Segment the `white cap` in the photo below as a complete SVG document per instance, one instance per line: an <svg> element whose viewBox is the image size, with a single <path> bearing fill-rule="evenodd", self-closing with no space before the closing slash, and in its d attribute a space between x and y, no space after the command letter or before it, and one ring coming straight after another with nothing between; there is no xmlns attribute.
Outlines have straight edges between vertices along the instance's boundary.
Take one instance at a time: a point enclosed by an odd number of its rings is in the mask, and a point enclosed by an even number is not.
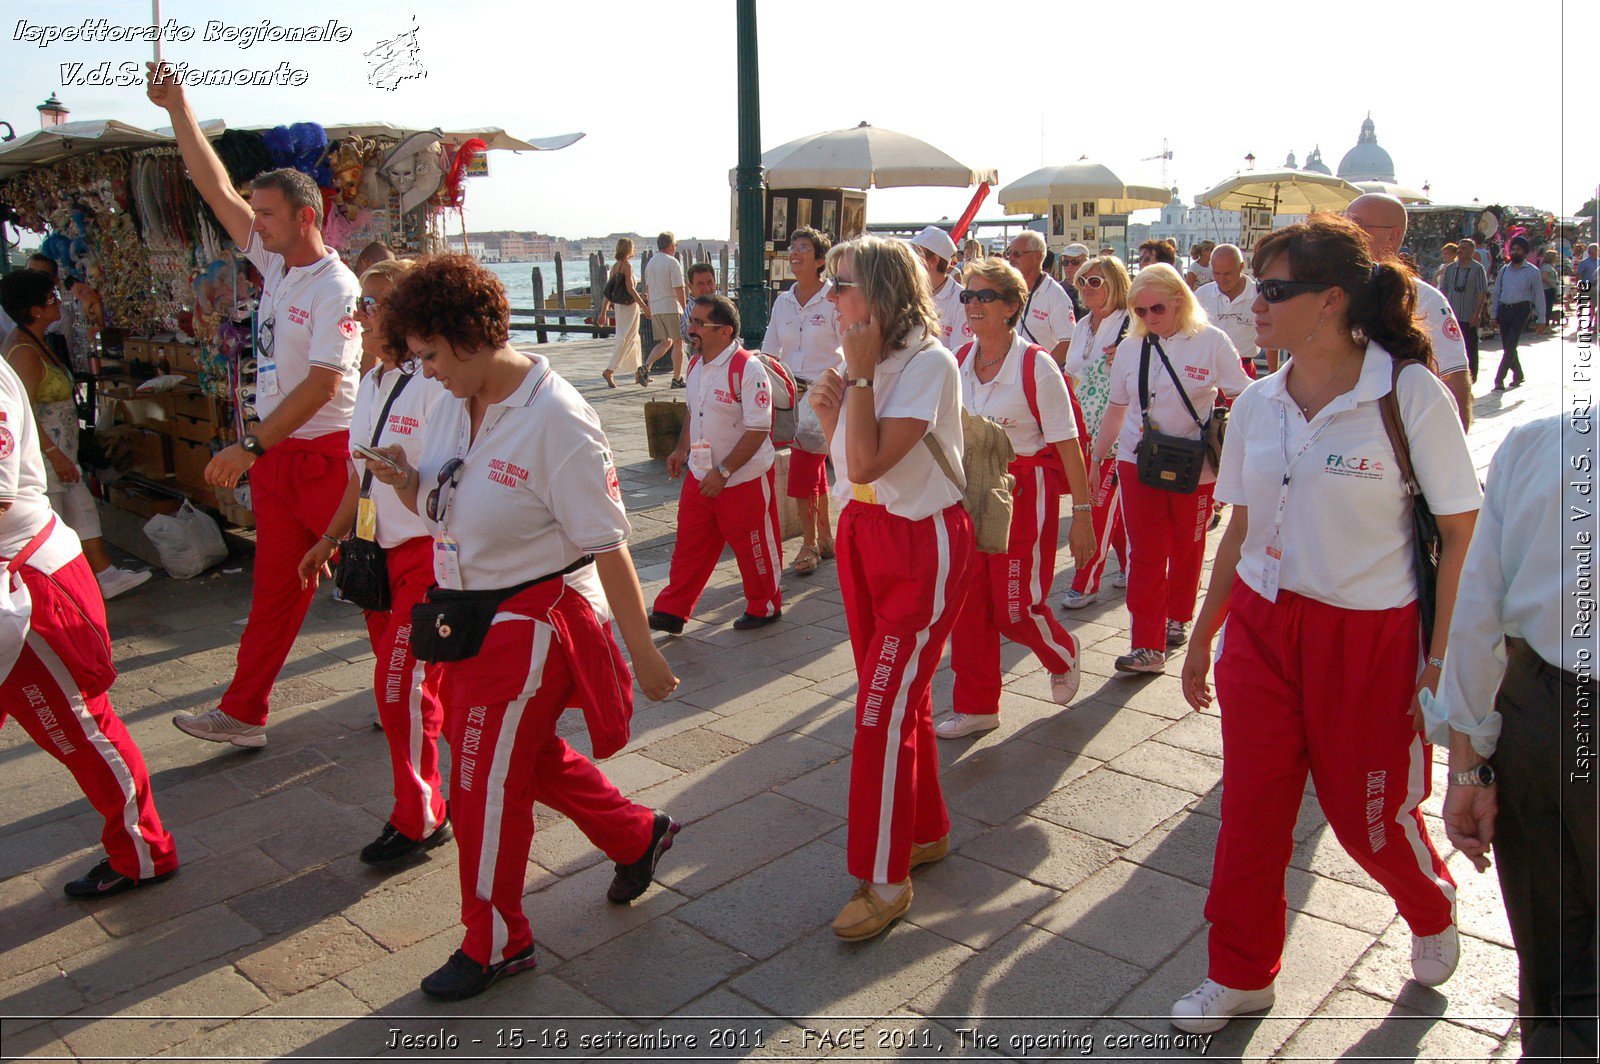
<svg viewBox="0 0 1600 1064"><path fill-rule="evenodd" d="M1069 258L1086 258L1089 253L1087 247L1080 243L1071 243L1061 250L1060 254L1064 257Z"/></svg>
<svg viewBox="0 0 1600 1064"><path fill-rule="evenodd" d="M956 256L957 251L955 243L947 232L938 226L930 225L910 239L909 243L927 250L948 261L953 260Z"/></svg>

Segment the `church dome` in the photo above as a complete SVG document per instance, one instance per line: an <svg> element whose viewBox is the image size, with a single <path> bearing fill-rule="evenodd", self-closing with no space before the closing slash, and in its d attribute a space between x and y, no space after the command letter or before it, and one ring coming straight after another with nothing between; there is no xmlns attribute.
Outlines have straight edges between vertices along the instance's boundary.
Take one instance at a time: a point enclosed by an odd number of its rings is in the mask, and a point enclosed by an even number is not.
<svg viewBox="0 0 1600 1064"><path fill-rule="evenodd" d="M1373 180L1395 182L1395 174L1393 162L1388 152L1377 143L1374 124L1369 113L1362 125L1357 144L1344 155L1338 166L1338 176L1352 182Z"/></svg>
<svg viewBox="0 0 1600 1064"><path fill-rule="evenodd" d="M1320 146L1316 146L1306 160L1303 170L1318 173L1325 175L1332 176L1331 172L1322 158L1320 151Z"/></svg>
<svg viewBox="0 0 1600 1064"><path fill-rule="evenodd" d="M1293 170L1298 168L1298 166L1295 153L1291 150L1288 154L1284 165L1285 169Z"/></svg>

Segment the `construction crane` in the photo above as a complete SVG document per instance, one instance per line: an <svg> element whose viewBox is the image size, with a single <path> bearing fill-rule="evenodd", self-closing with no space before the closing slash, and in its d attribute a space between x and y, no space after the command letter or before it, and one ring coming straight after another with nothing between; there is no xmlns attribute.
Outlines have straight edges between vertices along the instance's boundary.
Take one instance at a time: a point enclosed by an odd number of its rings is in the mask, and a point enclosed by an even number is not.
<svg viewBox="0 0 1600 1064"><path fill-rule="evenodd" d="M1168 169L1167 164L1173 157L1173 153L1170 148L1167 139L1163 137L1161 153L1155 156L1145 157L1140 161L1153 161L1158 159L1162 161L1161 176L1163 188L1168 187Z"/></svg>

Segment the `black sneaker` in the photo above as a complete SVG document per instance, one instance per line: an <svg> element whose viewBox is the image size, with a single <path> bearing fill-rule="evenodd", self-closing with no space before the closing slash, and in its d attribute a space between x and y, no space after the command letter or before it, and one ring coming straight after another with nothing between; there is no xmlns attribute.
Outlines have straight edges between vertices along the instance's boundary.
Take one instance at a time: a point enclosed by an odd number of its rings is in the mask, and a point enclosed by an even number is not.
<svg viewBox="0 0 1600 1064"><path fill-rule="evenodd" d="M658 611L652 610L648 617L648 625L651 630L674 635L682 634L686 622L684 618Z"/></svg>
<svg viewBox="0 0 1600 1064"><path fill-rule="evenodd" d="M444 965L421 981L420 988L426 995L443 1000L460 1000L480 994L500 977L516 974L536 966L535 948L530 945L527 949L504 961L485 967L470 959L462 950L458 949Z"/></svg>
<svg viewBox="0 0 1600 1064"><path fill-rule="evenodd" d="M676 389L686 388L686 380L682 378L673 378L670 383L670 387Z"/></svg>
<svg viewBox="0 0 1600 1064"><path fill-rule="evenodd" d="M359 856L363 863L379 866L396 863L422 850L431 849L451 840L454 834L447 818L426 838L419 840L413 839L403 834L391 823L386 823L379 837L362 849Z"/></svg>
<svg viewBox="0 0 1600 1064"><path fill-rule="evenodd" d="M607 894L608 901L617 904L628 904L642 895L652 882L656 867L663 854L672 847L675 835L681 830L681 826L665 813L657 811L655 815L651 840L643 856L629 865L615 864L616 873Z"/></svg>
<svg viewBox="0 0 1600 1064"><path fill-rule="evenodd" d="M67 897L81 900L110 897L134 889L166 881L176 874L176 869L163 874L144 879L131 878L113 870L110 865L109 858L104 858L85 875L64 885L63 890Z"/></svg>
<svg viewBox="0 0 1600 1064"><path fill-rule="evenodd" d="M769 616L758 616L746 612L734 621L732 627L736 630L744 631L762 628L781 619L782 612L780 608Z"/></svg>

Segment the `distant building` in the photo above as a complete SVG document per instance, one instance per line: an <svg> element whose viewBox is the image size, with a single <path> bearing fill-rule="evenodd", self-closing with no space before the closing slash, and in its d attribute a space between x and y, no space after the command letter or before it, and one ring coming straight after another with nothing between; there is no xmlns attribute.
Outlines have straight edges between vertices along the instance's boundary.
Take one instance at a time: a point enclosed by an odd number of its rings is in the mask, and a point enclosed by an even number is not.
<svg viewBox="0 0 1600 1064"><path fill-rule="evenodd" d="M1208 239L1218 243L1235 243L1240 237L1242 219L1239 211L1221 210L1201 205L1197 196L1193 206L1184 204L1174 186L1171 199L1161 210L1160 220L1155 223L1130 225L1128 237L1130 254L1134 254L1139 243L1146 239L1172 239L1177 246L1180 257L1186 258L1192 246Z"/></svg>
<svg viewBox="0 0 1600 1064"><path fill-rule="evenodd" d="M1342 157L1337 170L1337 176L1351 182L1380 181L1392 183L1396 181L1394 162L1389 153L1378 144L1373 121L1370 112L1362 124L1357 144Z"/></svg>

